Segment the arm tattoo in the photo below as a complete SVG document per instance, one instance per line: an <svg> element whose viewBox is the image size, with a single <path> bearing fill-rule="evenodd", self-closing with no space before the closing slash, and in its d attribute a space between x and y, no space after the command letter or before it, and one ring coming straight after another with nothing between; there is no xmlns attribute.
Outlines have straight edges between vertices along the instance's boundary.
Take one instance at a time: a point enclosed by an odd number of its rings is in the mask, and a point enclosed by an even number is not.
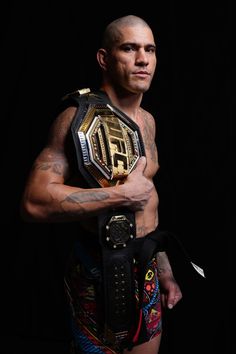
<svg viewBox="0 0 236 354"><path fill-rule="evenodd" d="M46 171L50 169L52 169L52 172L58 175L62 176L63 174L63 165L60 163L52 163L44 162L46 163L42 163L38 165L36 165L36 169L44 171Z"/></svg>
<svg viewBox="0 0 236 354"><path fill-rule="evenodd" d="M156 163L157 161L157 153L154 134L154 128L152 124L151 125L147 118L146 121L146 123L144 127L143 135L143 139L145 144L146 150L147 148L150 152L151 160Z"/></svg>
<svg viewBox="0 0 236 354"><path fill-rule="evenodd" d="M159 276L163 274L164 273L168 273L166 274L172 275L172 270L166 252L160 251L162 252L158 252L156 258L157 258L158 268L158 274Z"/></svg>
<svg viewBox="0 0 236 354"><path fill-rule="evenodd" d="M164 268L163 268L159 266L157 268L158 277L159 275L160 277L163 272L164 272Z"/></svg>
<svg viewBox="0 0 236 354"><path fill-rule="evenodd" d="M51 165L50 163L40 163L42 164L37 164L35 167L35 169L40 170L44 170L45 171L50 169Z"/></svg>
<svg viewBox="0 0 236 354"><path fill-rule="evenodd" d="M79 191L81 192L75 192L66 197L64 201L62 202L76 203L76 204L80 203L93 202L101 201L105 200L109 198L109 194L103 191L93 192L83 192Z"/></svg>
<svg viewBox="0 0 236 354"><path fill-rule="evenodd" d="M56 174L61 175L59 176L63 175L63 166L59 163L54 163L52 166L52 171Z"/></svg>

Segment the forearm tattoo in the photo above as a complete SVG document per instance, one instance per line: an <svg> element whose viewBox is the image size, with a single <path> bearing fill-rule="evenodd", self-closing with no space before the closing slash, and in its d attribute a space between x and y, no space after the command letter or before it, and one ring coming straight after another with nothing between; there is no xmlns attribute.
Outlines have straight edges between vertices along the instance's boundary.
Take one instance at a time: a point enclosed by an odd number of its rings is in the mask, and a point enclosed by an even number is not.
<svg viewBox="0 0 236 354"><path fill-rule="evenodd" d="M88 202L96 202L105 200L109 198L109 194L107 192L101 191L94 192L90 191L83 192L79 191L80 192L76 192L72 193L66 197L63 201L64 202L74 203L79 204L77 203L82 204Z"/></svg>
<svg viewBox="0 0 236 354"><path fill-rule="evenodd" d="M172 274L172 272L170 264L167 256L165 252L158 252L156 258L157 258L158 268L158 274L159 276L163 274L163 273L167 273Z"/></svg>
<svg viewBox="0 0 236 354"><path fill-rule="evenodd" d="M159 276L163 275L161 274L166 270L158 265L157 272L158 276Z"/></svg>

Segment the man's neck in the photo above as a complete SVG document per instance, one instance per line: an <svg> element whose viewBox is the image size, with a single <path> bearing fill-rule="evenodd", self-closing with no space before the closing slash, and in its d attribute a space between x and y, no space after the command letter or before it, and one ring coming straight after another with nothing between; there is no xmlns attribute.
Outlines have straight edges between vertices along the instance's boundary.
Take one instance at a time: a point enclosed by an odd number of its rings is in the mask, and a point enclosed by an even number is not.
<svg viewBox="0 0 236 354"><path fill-rule="evenodd" d="M131 119L135 120L136 117L140 108L140 105L142 100L143 94L141 93L136 94L132 93L124 92L118 92L109 86L105 85L101 86L101 91L104 91L108 96L113 105L115 106L128 115Z"/></svg>

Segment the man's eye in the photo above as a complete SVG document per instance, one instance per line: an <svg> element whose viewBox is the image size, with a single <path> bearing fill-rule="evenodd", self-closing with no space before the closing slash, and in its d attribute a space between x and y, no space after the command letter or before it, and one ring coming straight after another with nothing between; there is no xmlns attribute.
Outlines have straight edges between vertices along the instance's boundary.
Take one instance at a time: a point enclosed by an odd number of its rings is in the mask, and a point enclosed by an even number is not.
<svg viewBox="0 0 236 354"><path fill-rule="evenodd" d="M129 52L133 50L134 49L130 46L127 46L122 49L126 52Z"/></svg>
<svg viewBox="0 0 236 354"><path fill-rule="evenodd" d="M146 51L147 52L151 53L155 53L156 51L154 47L149 47L151 48L147 48Z"/></svg>

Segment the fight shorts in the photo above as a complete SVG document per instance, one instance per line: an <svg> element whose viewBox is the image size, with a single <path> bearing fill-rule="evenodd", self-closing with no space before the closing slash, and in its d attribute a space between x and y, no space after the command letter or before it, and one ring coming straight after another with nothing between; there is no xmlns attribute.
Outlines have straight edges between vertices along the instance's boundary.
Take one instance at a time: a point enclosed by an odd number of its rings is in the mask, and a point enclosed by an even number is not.
<svg viewBox="0 0 236 354"><path fill-rule="evenodd" d="M116 344L111 340L104 336L104 314L101 295L101 260L99 243L95 235L91 235L85 240L76 242L65 275L65 288L69 303L71 315L71 325L73 336L71 348L73 354L93 354L91 353L120 354L124 351L122 344ZM160 334L162 327L162 319L160 293L158 278L158 266L156 256L153 256L148 262L145 268L145 273L140 268L139 255L145 237L134 240L134 278L135 287L134 292L134 298L137 310L136 317L134 320L134 327L130 336L130 340L137 345L148 341ZM140 305L140 298L142 302ZM144 279L142 280L144 274Z"/></svg>

